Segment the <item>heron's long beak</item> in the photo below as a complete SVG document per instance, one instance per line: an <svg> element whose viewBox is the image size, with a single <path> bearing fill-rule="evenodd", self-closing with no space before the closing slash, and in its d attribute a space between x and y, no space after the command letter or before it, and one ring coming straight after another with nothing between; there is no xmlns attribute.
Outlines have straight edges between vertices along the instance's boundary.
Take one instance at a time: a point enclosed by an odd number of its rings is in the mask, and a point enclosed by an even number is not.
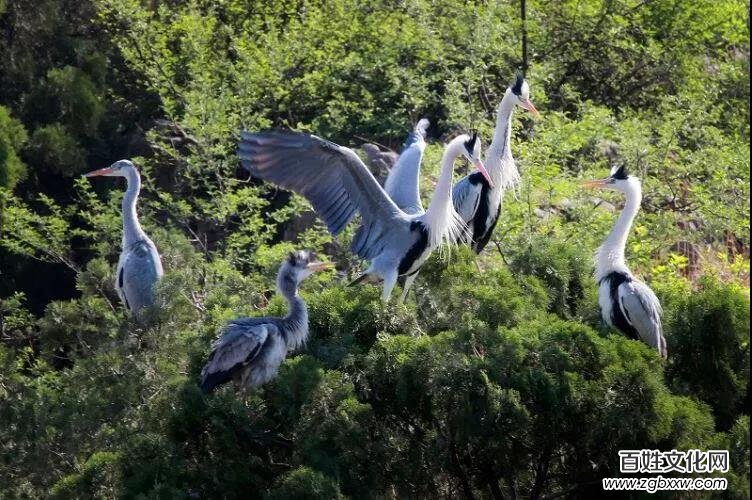
<svg viewBox="0 0 752 500"><path fill-rule="evenodd" d="M605 178L607 179L594 180L586 181L581 184L582 187L593 189L598 188L604 187L608 182L610 178Z"/></svg>
<svg viewBox="0 0 752 500"><path fill-rule="evenodd" d="M490 176L483 163L480 159L475 159L477 160L473 160L473 164L477 169L484 177L488 182L491 187L494 187L494 184Z"/></svg>
<svg viewBox="0 0 752 500"><path fill-rule="evenodd" d="M328 270L333 268L335 266L331 263L323 262L312 262L307 265L307 269L311 270L313 272L323 271Z"/></svg>
<svg viewBox="0 0 752 500"><path fill-rule="evenodd" d="M531 113L537 118L540 118L540 114L533 104L529 99L522 101L520 105L522 107Z"/></svg>
<svg viewBox="0 0 752 500"><path fill-rule="evenodd" d="M84 176L85 177L103 176L108 175L113 173L113 170L111 168L107 167L108 168L103 168L86 173Z"/></svg>

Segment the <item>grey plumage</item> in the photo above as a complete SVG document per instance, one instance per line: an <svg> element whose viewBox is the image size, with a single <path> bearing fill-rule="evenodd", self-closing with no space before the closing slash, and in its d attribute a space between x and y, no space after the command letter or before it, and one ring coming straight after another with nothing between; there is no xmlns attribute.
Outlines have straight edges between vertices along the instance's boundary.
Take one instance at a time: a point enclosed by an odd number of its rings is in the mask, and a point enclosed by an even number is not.
<svg viewBox="0 0 752 500"><path fill-rule="evenodd" d="M639 210L642 195L640 180L628 174L627 169L623 166L613 169L610 176L604 179L586 182L585 187L617 190L625 194L626 203L611 232L596 253L596 278L599 283L599 303L604 321L610 326L618 329L630 337L641 340L656 349L663 358L667 358L667 344L663 335L661 321L662 309L658 298L648 286L634 277L626 265L624 253L627 239L631 226Z"/></svg>
<svg viewBox="0 0 752 500"><path fill-rule="evenodd" d="M360 216L360 225L352 241L351 250L360 257L372 261L365 273L384 280L383 299L387 301L399 276L411 274L420 267L434 249L451 234L459 234L461 226L451 206L451 177L454 158L461 154L472 155L463 144L471 138L464 136L454 142L451 159L442 167L444 188L438 188L429 210L421 215L407 214L392 201L357 155L351 150L313 135L286 131L271 131L258 133L243 132L238 152L243 166L255 177L271 182L304 196L327 225L330 232L335 236L341 232L357 212Z"/></svg>
<svg viewBox="0 0 752 500"><path fill-rule="evenodd" d="M517 72L515 80L507 89L497 111L497 119L493 139L486 153L485 164L494 183L489 182L477 173L472 173L459 180L452 191L456 210L468 227L467 242L476 253L480 253L490 240L499 218L504 191L510 189L514 189L520 184L520 177L511 150L511 122L514 109L519 106L538 117L538 111L530 100L529 87L521 73Z"/></svg>
<svg viewBox="0 0 752 500"><path fill-rule="evenodd" d="M419 214L425 211L421 202L419 184L421 163L426 145L425 136L429 121L423 117L418 123L413 131L408 137L396 162L390 171L384 184L385 191L395 203L399 207L407 214Z"/></svg>
<svg viewBox="0 0 752 500"><path fill-rule="evenodd" d="M142 229L139 222L136 210L137 201L140 190L140 176L134 164L127 160L120 160L109 167L86 173L85 177L104 176L116 176L125 177L127 181L127 188L122 202L123 218L123 228L122 249L116 271L115 288L127 311L137 315L144 307L152 306L155 302L154 287L163 274L161 259L155 245Z"/></svg>
<svg viewBox="0 0 752 500"><path fill-rule="evenodd" d="M361 146L361 150L366 154L366 162L373 174L379 182L383 182L385 180L398 158L398 154L390 150L384 151L377 145L372 143L366 143Z"/></svg>
<svg viewBox="0 0 752 500"><path fill-rule="evenodd" d="M314 272L329 269L329 265L315 260L317 255L309 251L298 251L290 254L280 268L277 278L277 290L287 299L289 306L288 315L284 317L238 318L227 323L223 328L221 337L214 343L206 364L201 371L201 388L204 393L210 392L223 383L234 380L240 388L255 388L274 378L287 353L298 348L305 343L308 337L308 312L304 301L298 296L298 287L301 281Z"/></svg>
<svg viewBox="0 0 752 500"><path fill-rule="evenodd" d="M663 358L667 357L667 350L666 341L662 333L661 315L663 311L658 299L652 290L645 284L638 280L634 279L620 285L618 291L619 304L628 321L638 333L642 341L657 349Z"/></svg>

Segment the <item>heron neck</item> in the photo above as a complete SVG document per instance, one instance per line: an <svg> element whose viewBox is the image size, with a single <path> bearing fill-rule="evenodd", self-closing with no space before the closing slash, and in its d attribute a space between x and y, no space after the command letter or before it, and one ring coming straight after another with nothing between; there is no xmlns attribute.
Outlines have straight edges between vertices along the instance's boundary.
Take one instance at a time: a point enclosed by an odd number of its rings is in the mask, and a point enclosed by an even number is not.
<svg viewBox="0 0 752 500"><path fill-rule="evenodd" d="M634 220L639 210L642 196L639 184L630 184L625 192L626 198L625 206L608 236L597 252L596 259L596 279L599 280L614 271L628 274L629 270L626 265L625 256L625 249L628 236Z"/></svg>
<svg viewBox="0 0 752 500"><path fill-rule="evenodd" d="M123 223L123 247L146 237L142 229L137 216L136 206L140 190L141 182L139 173L134 170L128 170L126 175L127 183L127 188L122 201Z"/></svg>
<svg viewBox="0 0 752 500"><path fill-rule="evenodd" d="M521 180L511 153L511 126L513 113L515 106L513 93L507 91L497 109L497 119L493 138L486 153L486 167L495 185L506 189L517 186Z"/></svg>
<svg viewBox="0 0 752 500"><path fill-rule="evenodd" d="M305 303L298 293L298 286L296 281L291 274L283 268L278 275L277 280L277 286L278 290L285 298L288 303L288 314L281 320L282 332L288 349L293 350L298 348L307 340L308 334L308 311Z"/></svg>
<svg viewBox="0 0 752 500"><path fill-rule="evenodd" d="M295 295L286 297L288 302L289 308L288 314L283 320L284 325L285 339L288 349L294 350L304 344L308 337L308 311L305 303L295 289Z"/></svg>
<svg viewBox="0 0 752 500"><path fill-rule="evenodd" d="M443 154L440 175L429 206L423 218L429 232L429 245L433 248L438 247L443 239L454 240L461 235L462 229L461 220L454 209L452 201L452 182L454 162L461 153L463 147L463 137L455 139L447 145Z"/></svg>

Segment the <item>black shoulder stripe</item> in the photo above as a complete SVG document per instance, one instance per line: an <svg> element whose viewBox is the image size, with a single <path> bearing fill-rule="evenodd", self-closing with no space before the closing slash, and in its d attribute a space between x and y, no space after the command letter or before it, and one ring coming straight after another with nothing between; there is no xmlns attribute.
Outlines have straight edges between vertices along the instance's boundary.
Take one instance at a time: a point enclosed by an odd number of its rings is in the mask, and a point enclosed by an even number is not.
<svg viewBox="0 0 752 500"><path fill-rule="evenodd" d="M421 256L428 244L428 231L420 221L413 221L410 226L410 231L419 231L420 233L419 239L411 246L406 254L401 260L398 267L398 274L401 275L405 274L412 266L415 261Z"/></svg>
<svg viewBox="0 0 752 500"><path fill-rule="evenodd" d="M125 268L121 267L120 272L118 276L118 287L122 289L123 288L124 278L124 269Z"/></svg>
<svg viewBox="0 0 752 500"><path fill-rule="evenodd" d="M609 285L609 296L611 303L611 318L613 326L632 339L639 340L639 334L632 324L630 319L626 315L626 311L618 297L618 290L619 286L632 281L631 277L622 273L614 271L602 278L599 283L607 282Z"/></svg>

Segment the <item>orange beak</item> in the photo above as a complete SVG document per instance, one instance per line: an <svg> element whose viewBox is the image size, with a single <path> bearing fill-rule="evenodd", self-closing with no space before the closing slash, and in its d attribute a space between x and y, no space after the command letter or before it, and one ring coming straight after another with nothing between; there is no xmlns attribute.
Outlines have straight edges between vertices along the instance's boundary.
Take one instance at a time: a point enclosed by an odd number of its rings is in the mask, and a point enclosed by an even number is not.
<svg viewBox="0 0 752 500"><path fill-rule="evenodd" d="M84 177L88 177L101 176L108 175L113 173L113 171L111 168L107 167L108 168L103 168L89 172L85 174L84 173Z"/></svg>
<svg viewBox="0 0 752 500"><path fill-rule="evenodd" d="M526 100L521 102L520 106L527 110L537 118L540 118L540 114L533 104L529 99Z"/></svg>
<svg viewBox="0 0 752 500"><path fill-rule="evenodd" d="M494 187L494 184L490 176L483 163L480 159L478 159L473 161L473 163L476 168L484 177L488 182L491 187Z"/></svg>
<svg viewBox="0 0 752 500"><path fill-rule="evenodd" d="M608 181L608 179L601 179L599 180L594 180L586 181L581 184L581 186L586 188L593 189L600 188L606 185Z"/></svg>
<svg viewBox="0 0 752 500"><path fill-rule="evenodd" d="M312 270L310 271L316 272L328 270L333 268L335 264L324 262L312 262L307 265L307 269Z"/></svg>

